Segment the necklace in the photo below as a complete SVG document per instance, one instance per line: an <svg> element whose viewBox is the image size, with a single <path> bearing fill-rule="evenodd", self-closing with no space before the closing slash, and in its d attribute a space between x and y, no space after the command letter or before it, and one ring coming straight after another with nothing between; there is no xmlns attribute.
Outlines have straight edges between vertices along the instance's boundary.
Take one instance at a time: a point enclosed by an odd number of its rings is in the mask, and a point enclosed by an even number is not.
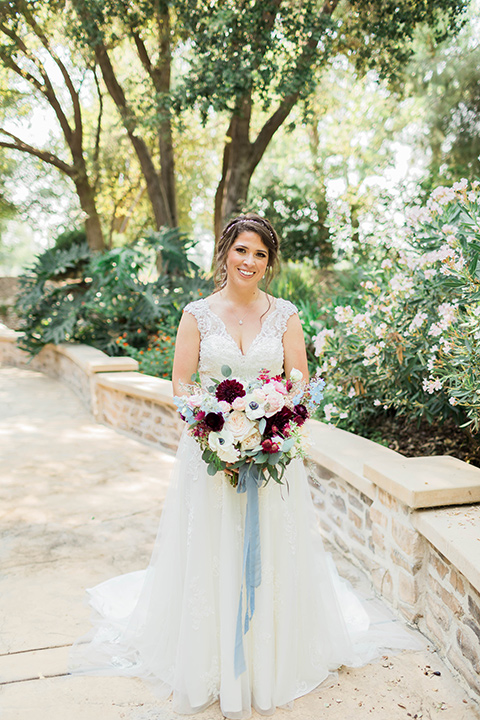
<svg viewBox="0 0 480 720"><path fill-rule="evenodd" d="M247 311L244 316L240 319L238 317L236 313L234 313L239 325L243 325L244 320L251 311L253 307L256 303L257 302L259 297L260 297L260 293L255 300L251 302L249 307Z"/></svg>

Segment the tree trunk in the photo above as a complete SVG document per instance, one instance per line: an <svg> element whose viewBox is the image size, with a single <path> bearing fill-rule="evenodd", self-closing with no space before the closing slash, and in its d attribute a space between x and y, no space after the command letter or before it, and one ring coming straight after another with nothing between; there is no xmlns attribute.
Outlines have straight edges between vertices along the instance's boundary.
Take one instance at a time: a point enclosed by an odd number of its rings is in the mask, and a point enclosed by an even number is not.
<svg viewBox="0 0 480 720"><path fill-rule="evenodd" d="M166 225L171 225L170 215L160 179L157 173L150 153L144 140L137 135L138 130L136 120L132 111L128 105L124 92L117 79L106 48L102 43L95 48L97 62L101 70L105 84L118 109L124 125L138 158L145 180L157 228Z"/></svg>
<svg viewBox="0 0 480 720"><path fill-rule="evenodd" d="M169 226L174 227L178 226L178 219L176 199L175 173L171 118L169 107L159 107L160 117L158 132L158 140L160 156L160 178L165 205L168 213ZM158 71L154 73L154 78L156 89L161 98L167 98L170 92L171 78L171 70L170 21L168 4L157 15L159 55Z"/></svg>
<svg viewBox="0 0 480 720"><path fill-rule="evenodd" d="M249 134L252 105L251 92L239 101L233 113L228 131L223 155L222 176L215 196L215 214L214 223L216 240L218 240L222 228L232 215L239 212L246 201L249 183L253 172L252 163L252 145L249 139Z"/></svg>
<svg viewBox="0 0 480 720"><path fill-rule="evenodd" d="M82 173L73 178L82 210L86 213L85 227L88 245L92 251L104 251L106 247L100 220L96 207L94 192L85 174Z"/></svg>
<svg viewBox="0 0 480 720"><path fill-rule="evenodd" d="M215 215L214 224L216 241L220 237L221 229L233 214L238 213L246 203L250 181L254 171L274 134L284 121L297 101L299 94L298 92L284 98L277 109L266 122L254 142L250 142L249 137L250 122L252 106L251 95L243 99L232 116L227 135L228 139L224 147L222 176L216 192L215 201Z"/></svg>

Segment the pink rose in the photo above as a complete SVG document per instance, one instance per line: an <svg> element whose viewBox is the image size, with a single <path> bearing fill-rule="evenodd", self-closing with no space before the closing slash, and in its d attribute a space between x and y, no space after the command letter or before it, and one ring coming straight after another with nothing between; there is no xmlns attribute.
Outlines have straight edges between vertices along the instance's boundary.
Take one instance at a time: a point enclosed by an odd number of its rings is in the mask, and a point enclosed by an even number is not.
<svg viewBox="0 0 480 720"><path fill-rule="evenodd" d="M232 404L232 408L235 410L240 411L244 411L247 403L246 396L242 396L244 397L239 397L235 398Z"/></svg>
<svg viewBox="0 0 480 720"><path fill-rule="evenodd" d="M187 400L187 404L189 408L193 409L200 406L202 402L202 396L199 394L195 394L193 395L188 397Z"/></svg>
<svg viewBox="0 0 480 720"><path fill-rule="evenodd" d="M230 411L231 407L230 403L229 403L226 401L223 400L218 403L220 409L223 413L227 413Z"/></svg>
<svg viewBox="0 0 480 720"><path fill-rule="evenodd" d="M285 401L284 396L280 393L274 390L274 391L268 393L265 400L265 416L270 417L277 413L284 407Z"/></svg>
<svg viewBox="0 0 480 720"><path fill-rule="evenodd" d="M283 395L287 394L287 390L285 386L281 381L274 380L269 383L269 389L271 385L275 390Z"/></svg>

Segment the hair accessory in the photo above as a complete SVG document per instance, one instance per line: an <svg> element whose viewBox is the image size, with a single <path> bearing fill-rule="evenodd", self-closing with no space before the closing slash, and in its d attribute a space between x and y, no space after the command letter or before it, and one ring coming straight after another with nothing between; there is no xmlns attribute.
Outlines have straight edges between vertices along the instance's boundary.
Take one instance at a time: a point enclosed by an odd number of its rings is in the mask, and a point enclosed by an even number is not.
<svg viewBox="0 0 480 720"><path fill-rule="evenodd" d="M239 223L254 223L260 225L265 228L268 232L272 240L274 246L276 246L277 242L275 237L272 231L267 222L262 219L251 218L245 217L238 217L231 221L226 227L223 233L223 235L230 229L234 226Z"/></svg>

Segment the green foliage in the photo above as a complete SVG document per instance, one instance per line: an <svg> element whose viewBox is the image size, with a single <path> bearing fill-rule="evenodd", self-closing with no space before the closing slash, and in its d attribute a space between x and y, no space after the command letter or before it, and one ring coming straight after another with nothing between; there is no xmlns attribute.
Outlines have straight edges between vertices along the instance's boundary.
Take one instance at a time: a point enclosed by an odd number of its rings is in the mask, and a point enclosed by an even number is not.
<svg viewBox="0 0 480 720"><path fill-rule="evenodd" d="M469 23L455 39L444 43L436 50L432 49L427 31L418 38L415 57L411 64L409 91L420 99L424 107L424 121L428 130L419 136L420 145L428 151L428 173L421 184L426 194L439 184L450 184L462 177L480 176L480 142L478 129L480 124L480 47L478 43L478 33L480 29L478 9L473 3Z"/></svg>
<svg viewBox="0 0 480 720"><path fill-rule="evenodd" d="M386 3L382 0L351 0L341 5L332 13L328 4L315 0L281 3L271 0L260 3L233 3L226 1L213 3L208 0L177 0L176 6L191 40L192 52L189 58L191 67L178 91L182 101L199 107L205 119L210 108L222 111L240 110L238 101L253 92L258 96L261 108L266 109L278 100L297 93L306 98L318 80L317 69L326 65L334 53L349 56L361 73L374 68L382 78L398 80L412 51L412 40L418 27L426 23L433 28L432 39L435 44L458 30L468 0L430 0L420 3L408 1Z"/></svg>
<svg viewBox="0 0 480 720"><path fill-rule="evenodd" d="M307 257L320 267L325 267L332 263L333 253L329 229L326 224L328 209L324 186L311 183L286 183L277 178L271 180L258 199L251 198L248 206L266 216L271 221L279 235L281 242L280 247L282 260L301 260Z"/></svg>
<svg viewBox="0 0 480 720"><path fill-rule="evenodd" d="M72 230L67 230L61 233L55 238L54 245L55 248L63 250L69 250L72 246L85 244L87 242L87 238L86 233L84 229L70 229Z"/></svg>
<svg viewBox="0 0 480 720"><path fill-rule="evenodd" d="M54 248L43 253L27 274L21 277L21 289L17 307L26 324L22 347L35 354L48 342L76 341L90 344L112 355L125 353L127 348L140 350L153 345L161 327L177 327L184 304L208 292L210 285L203 272L185 256L191 243L177 230L165 229L129 246L113 249L102 254L92 254L86 244L72 246L67 250ZM160 252L162 260L161 272L157 271L157 259Z"/></svg>
<svg viewBox="0 0 480 720"><path fill-rule="evenodd" d="M469 424L477 431L480 426L480 405L478 391L478 353L480 302L480 280L479 183L473 183L471 190L463 180L452 188L436 188L425 208L414 208L410 216L417 228L406 241L396 242L391 238L383 260L361 284L361 291L353 293L342 305L333 306L324 316L325 327L312 339L316 354L323 362L321 368L327 380L324 409L327 419L348 429L359 430L375 415L382 411L406 414L412 419L443 420L453 418L457 424Z"/></svg>

